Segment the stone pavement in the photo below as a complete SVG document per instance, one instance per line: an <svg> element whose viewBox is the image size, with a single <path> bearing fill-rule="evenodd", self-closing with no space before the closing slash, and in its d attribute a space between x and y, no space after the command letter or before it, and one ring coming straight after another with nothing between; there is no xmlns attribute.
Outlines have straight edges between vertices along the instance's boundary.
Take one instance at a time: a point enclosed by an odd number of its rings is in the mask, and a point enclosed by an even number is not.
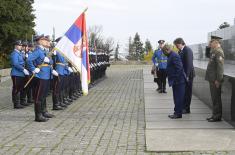
<svg viewBox="0 0 235 155"><path fill-rule="evenodd" d="M182 119L173 120L168 118L168 114L172 114L173 112L174 106L172 90L169 87L167 90L168 94L160 94L156 92L156 85L153 85L153 77L149 73L150 68L146 67L144 70L144 80L145 106L146 128L146 146L147 151L157 151L161 152L170 151L204 151L212 150L217 151L231 151L235 150L235 131L233 127L225 121L209 123L205 119L211 115L211 111L208 106L201 102L197 97L193 96L191 106L191 114L183 115Z"/></svg>
<svg viewBox="0 0 235 155"><path fill-rule="evenodd" d="M56 155L60 154L69 155L93 155L103 155L101 154L111 155L115 154L120 155L138 155L149 154L153 155L157 154L166 155L170 154L175 155L182 155L203 154L207 155L216 153L214 151L194 152L157 153L155 152L146 152L145 139L145 115L144 90L143 69L149 71L149 67L137 66L114 66L108 69L107 77L90 90L89 95L80 98L64 111L52 111L56 118L51 119L47 122L43 123L34 122L34 117L33 106L18 110L12 109L11 96L11 81L0 83L0 155L7 155L17 154L22 155ZM49 111L51 108L51 96L48 97ZM230 152L222 151L215 154L226 154Z"/></svg>

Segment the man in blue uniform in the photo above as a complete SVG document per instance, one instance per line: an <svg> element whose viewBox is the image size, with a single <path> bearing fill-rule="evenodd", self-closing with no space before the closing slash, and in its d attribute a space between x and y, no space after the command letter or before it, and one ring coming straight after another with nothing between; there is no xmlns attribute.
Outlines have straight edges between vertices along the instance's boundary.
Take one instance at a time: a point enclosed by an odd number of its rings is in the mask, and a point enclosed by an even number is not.
<svg viewBox="0 0 235 155"><path fill-rule="evenodd" d="M164 40L160 40L158 41L159 45L159 49L158 50L154 52L154 54L152 58L152 60L154 64L157 68L158 69L158 73L157 73L159 80L159 84L158 82L159 86L158 91L160 93L167 93L166 90L166 79L167 75L166 71L167 63L167 57L163 52L162 50L161 50L164 45L165 41Z"/></svg>
<svg viewBox="0 0 235 155"><path fill-rule="evenodd" d="M183 110L183 114L189 114L190 112L190 108L192 96L192 92L193 80L195 76L195 74L193 62L193 51L187 46L182 38L176 38L174 42L175 46L179 49L179 54L181 58L183 64L184 70L186 77L187 81L185 87L184 103Z"/></svg>
<svg viewBox="0 0 235 155"><path fill-rule="evenodd" d="M62 110L67 107L67 105L63 103L62 94L63 96L62 92L64 89L64 77L65 79L64 73L66 65L66 63L65 59L59 52L55 51L54 52L53 60L54 62L54 67L56 71L57 71L59 75L58 77L54 76L53 79L53 92L52 96L53 104L53 110Z"/></svg>
<svg viewBox="0 0 235 155"><path fill-rule="evenodd" d="M20 96L24 95L23 88L24 88L25 78L26 75L29 75L29 71L26 69L25 68L25 63L24 58L21 52L20 52L22 49L22 43L19 39L18 41L16 41L14 45L15 45L15 49L14 50L11 54L11 66L12 64L11 76L13 84L12 93L12 100L15 109L19 109L25 107L21 104L20 97Z"/></svg>
<svg viewBox="0 0 235 155"><path fill-rule="evenodd" d="M186 79L185 74L183 69L183 65L180 56L176 53L172 51L172 46L168 44L166 44L162 49L165 54L166 55L168 56L167 67L168 82L170 87L172 87L173 91L173 95L175 107L174 110L174 114L168 116L169 118L174 119L182 118L182 111L184 98L185 90L185 81Z"/></svg>
<svg viewBox="0 0 235 155"><path fill-rule="evenodd" d="M161 50L164 45L165 41L163 40L159 40L158 43L159 45L157 50L155 50L155 51L152 58L153 65L155 66L155 71L157 72L156 75L157 73L157 78L154 79L154 82L156 82L158 86L157 90L159 93L163 93L164 91L166 94L166 90L163 88L166 88L166 72L165 72L167 61L167 57L162 55L165 55L163 54L162 54L162 50ZM163 63L165 63L164 65L160 64L160 66L159 65L159 63L162 61L160 60L166 61ZM161 67L161 71L160 72L160 68L159 67Z"/></svg>
<svg viewBox="0 0 235 155"><path fill-rule="evenodd" d="M20 101L21 99L21 104L25 106L31 105L33 102L32 88L32 83L33 85L32 81L27 87L23 89L23 94L21 96ZM28 57L29 51L30 53L29 49L29 45L28 41L24 41L22 44L22 50L21 50L25 63L25 67L28 71L29 70L28 66L26 62L26 61ZM25 76L25 81L28 81L30 77L31 75L32 77L32 72L29 72L29 75ZM27 97L27 102L26 100Z"/></svg>
<svg viewBox="0 0 235 155"><path fill-rule="evenodd" d="M45 48L48 44L48 39L43 36L45 35L40 35L35 38L36 43L37 41L37 46L33 53L29 55L27 61L30 71L34 72L36 86L34 98L35 108L35 121L40 122L44 122L48 120L48 118L51 118L55 116L53 115L48 113L47 109L46 108L46 97L48 93L48 86L50 85L51 73L55 76L58 76L58 74L54 69L53 71L51 66L53 62L52 61L49 57L49 55L45 49Z"/></svg>

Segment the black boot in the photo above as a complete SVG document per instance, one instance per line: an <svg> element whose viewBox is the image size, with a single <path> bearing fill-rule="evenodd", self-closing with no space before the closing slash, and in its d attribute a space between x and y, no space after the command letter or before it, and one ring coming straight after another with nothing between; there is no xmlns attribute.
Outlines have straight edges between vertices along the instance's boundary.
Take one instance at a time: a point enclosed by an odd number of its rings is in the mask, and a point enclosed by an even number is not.
<svg viewBox="0 0 235 155"><path fill-rule="evenodd" d="M53 110L63 110L63 109L60 105L58 99L54 94L52 98L53 102Z"/></svg>
<svg viewBox="0 0 235 155"><path fill-rule="evenodd" d="M41 110L41 103L39 102L37 103L35 103L35 121L38 122L44 122L48 121L48 118L46 118L42 115Z"/></svg>
<svg viewBox="0 0 235 155"><path fill-rule="evenodd" d="M51 118L56 117L52 114L48 113L47 109L46 100L45 98L43 102L42 100L42 106L41 104L42 110L42 115L47 118Z"/></svg>
<svg viewBox="0 0 235 155"><path fill-rule="evenodd" d="M17 95L13 95L12 97L12 101L14 105L15 110L16 109L20 109L24 108L24 106L20 104L20 94L18 93Z"/></svg>

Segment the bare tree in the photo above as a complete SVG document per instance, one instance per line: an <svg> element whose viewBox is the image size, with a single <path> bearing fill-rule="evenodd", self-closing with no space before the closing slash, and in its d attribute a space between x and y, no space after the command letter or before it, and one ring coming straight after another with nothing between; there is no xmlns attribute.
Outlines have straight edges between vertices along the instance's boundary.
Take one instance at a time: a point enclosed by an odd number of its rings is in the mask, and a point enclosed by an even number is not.
<svg viewBox="0 0 235 155"><path fill-rule="evenodd" d="M114 39L110 37L106 39L105 38L102 34L103 32L103 28L104 27L100 26L95 25L95 26L90 27L88 30L89 46L93 48L98 52L104 52L108 54L110 54L114 49Z"/></svg>

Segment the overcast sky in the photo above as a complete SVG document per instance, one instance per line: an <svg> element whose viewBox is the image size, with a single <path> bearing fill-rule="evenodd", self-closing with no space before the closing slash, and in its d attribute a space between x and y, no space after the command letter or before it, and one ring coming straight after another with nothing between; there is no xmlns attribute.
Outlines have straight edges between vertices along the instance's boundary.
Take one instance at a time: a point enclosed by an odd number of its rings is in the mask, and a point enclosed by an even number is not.
<svg viewBox="0 0 235 155"><path fill-rule="evenodd" d="M217 29L220 24L227 20L233 26L235 14L235 0L35 0L34 6L36 17L36 31L42 33L51 35L53 26L56 28L56 37L64 34L83 10L87 7L89 8L87 12L87 26L99 25L103 25L103 32L106 37L113 37L115 41L121 43L122 48L123 50L128 41L129 36L133 36L138 31L143 42L147 37L156 48L156 42L160 39L165 39L166 41L171 43L176 37L183 37L187 44L193 44L207 41L207 33Z"/></svg>

